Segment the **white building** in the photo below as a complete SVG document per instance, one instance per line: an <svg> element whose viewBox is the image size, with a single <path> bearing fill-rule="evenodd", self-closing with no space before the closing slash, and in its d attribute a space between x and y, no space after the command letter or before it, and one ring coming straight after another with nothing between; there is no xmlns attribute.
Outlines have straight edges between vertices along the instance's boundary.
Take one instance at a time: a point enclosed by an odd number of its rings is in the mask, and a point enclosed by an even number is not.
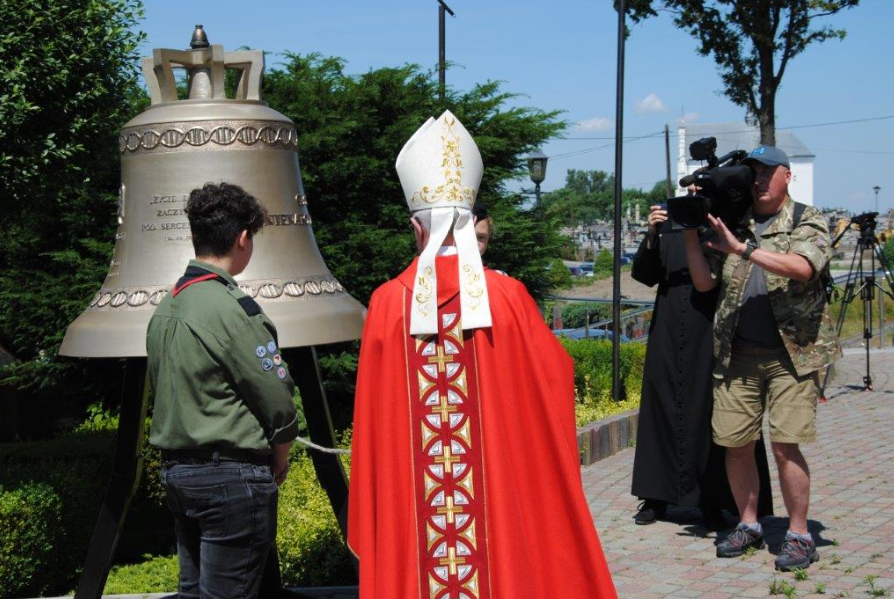
<svg viewBox="0 0 894 599"><path fill-rule="evenodd" d="M759 145L760 137L759 128L745 123L725 123L709 124L681 122L678 132L678 147L677 180L706 165L705 163L691 160L689 154L689 145L693 142L706 137L715 137L717 141L716 155L720 157L729 152L739 149L749 151ZM789 189L790 195L796 201L810 205L814 205L813 182L814 162L815 156L790 130L776 130L776 145L788 155L793 176ZM683 195L686 191L678 187L676 195Z"/></svg>

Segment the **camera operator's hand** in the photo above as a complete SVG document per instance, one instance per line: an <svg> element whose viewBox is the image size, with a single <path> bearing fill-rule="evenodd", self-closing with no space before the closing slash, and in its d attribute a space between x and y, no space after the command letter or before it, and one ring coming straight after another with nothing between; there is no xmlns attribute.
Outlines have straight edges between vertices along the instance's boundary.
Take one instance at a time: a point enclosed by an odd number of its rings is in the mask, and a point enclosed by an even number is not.
<svg viewBox="0 0 894 599"><path fill-rule="evenodd" d="M708 214L707 218L710 225L717 235L715 239L705 243L706 247L728 254L733 253L739 255L743 254L746 248L745 243L739 241L731 231L726 226L721 219L717 218L712 215Z"/></svg>
<svg viewBox="0 0 894 599"><path fill-rule="evenodd" d="M668 210L660 205L654 205L650 207L650 212L648 218L648 226L650 235L656 235L658 224L667 221L668 217Z"/></svg>

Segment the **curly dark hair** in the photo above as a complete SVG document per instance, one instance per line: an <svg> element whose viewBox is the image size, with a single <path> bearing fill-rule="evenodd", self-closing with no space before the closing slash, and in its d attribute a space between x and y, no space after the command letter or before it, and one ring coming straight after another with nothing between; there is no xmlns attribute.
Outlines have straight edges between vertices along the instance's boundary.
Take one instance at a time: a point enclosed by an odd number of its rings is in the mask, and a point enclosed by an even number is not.
<svg viewBox="0 0 894 599"><path fill-rule="evenodd" d="M242 231L246 229L251 237L264 226L268 213L258 200L237 185L225 183L216 184L207 183L200 189L194 189L190 194L186 209L192 235L192 241L197 256L222 256L227 254Z"/></svg>

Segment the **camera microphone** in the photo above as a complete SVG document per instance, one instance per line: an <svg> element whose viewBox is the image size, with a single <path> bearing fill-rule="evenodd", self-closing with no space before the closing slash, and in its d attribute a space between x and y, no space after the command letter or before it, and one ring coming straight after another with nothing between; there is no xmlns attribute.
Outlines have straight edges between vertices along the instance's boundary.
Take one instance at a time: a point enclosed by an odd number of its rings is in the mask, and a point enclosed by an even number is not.
<svg viewBox="0 0 894 599"><path fill-rule="evenodd" d="M687 175L680 179L679 182L680 187L687 188L692 185L696 183L696 176L693 172L693 174Z"/></svg>

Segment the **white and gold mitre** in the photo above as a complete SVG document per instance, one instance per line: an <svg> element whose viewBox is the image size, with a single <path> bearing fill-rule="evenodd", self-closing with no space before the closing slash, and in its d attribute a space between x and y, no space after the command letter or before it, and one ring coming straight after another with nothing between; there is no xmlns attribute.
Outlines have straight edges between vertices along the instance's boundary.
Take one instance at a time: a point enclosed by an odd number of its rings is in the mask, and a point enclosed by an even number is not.
<svg viewBox="0 0 894 599"><path fill-rule="evenodd" d="M473 207L483 172L483 161L474 140L459 120L450 111L445 111L438 120L431 118L406 142L397 159L396 167L407 203L411 211L440 207L464 207L469 209Z"/></svg>
<svg viewBox="0 0 894 599"><path fill-rule="evenodd" d="M432 209L430 239L419 258L412 296L410 331L412 335L437 334L437 282L435 262L438 251L446 237L453 231L458 256L463 329L491 327L491 315L483 267L478 249L471 210L474 205L483 172L483 161L474 140L459 120L447 110L436 120L430 117L403 147L396 161L396 169L411 212Z"/></svg>

